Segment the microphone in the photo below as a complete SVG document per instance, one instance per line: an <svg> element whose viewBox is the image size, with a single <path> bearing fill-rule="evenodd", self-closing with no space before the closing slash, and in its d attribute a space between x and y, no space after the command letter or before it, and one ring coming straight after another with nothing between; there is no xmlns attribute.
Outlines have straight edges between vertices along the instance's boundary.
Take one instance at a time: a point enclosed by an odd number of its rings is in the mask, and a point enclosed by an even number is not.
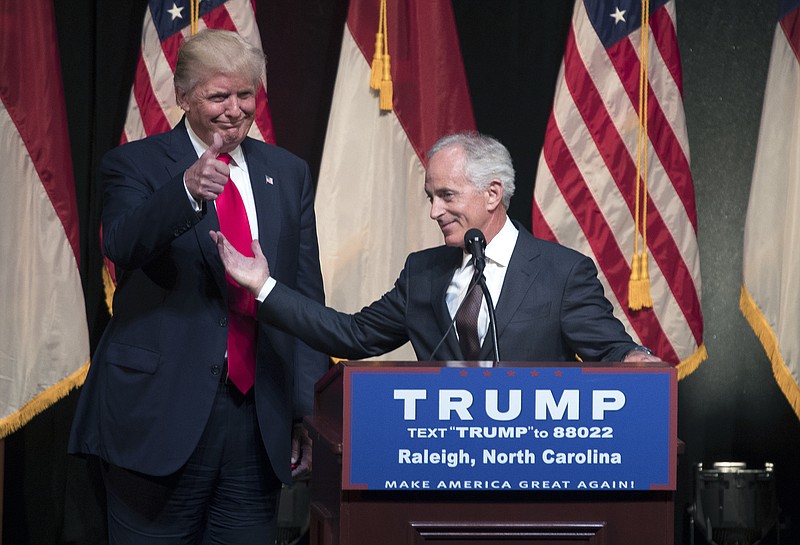
<svg viewBox="0 0 800 545"><path fill-rule="evenodd" d="M473 257L476 268L479 274L482 274L485 267L485 253L486 241L484 235L479 229L471 228L465 233L464 240L465 248Z"/></svg>

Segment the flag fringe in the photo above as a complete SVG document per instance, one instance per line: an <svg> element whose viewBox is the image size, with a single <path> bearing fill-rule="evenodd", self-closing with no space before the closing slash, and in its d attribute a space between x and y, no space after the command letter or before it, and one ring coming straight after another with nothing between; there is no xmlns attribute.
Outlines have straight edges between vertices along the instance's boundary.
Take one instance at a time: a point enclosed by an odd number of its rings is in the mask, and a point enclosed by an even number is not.
<svg viewBox="0 0 800 545"><path fill-rule="evenodd" d="M684 379L698 368L702 362L708 358L708 354L705 345L701 344L690 356L679 363L677 367L678 373L678 380Z"/></svg>
<svg viewBox="0 0 800 545"><path fill-rule="evenodd" d="M88 360L82 367L70 375L37 395L29 401L19 410L0 420L0 440L19 430L35 417L77 388L83 384L89 369L90 362Z"/></svg>
<svg viewBox="0 0 800 545"><path fill-rule="evenodd" d="M767 356L771 362L773 374L777 383L796 415L800 420L800 386L789 370L780 352L777 337L772 329L763 313L743 283L741 287L739 306L741 311L758 338L766 352Z"/></svg>
<svg viewBox="0 0 800 545"><path fill-rule="evenodd" d="M108 269L107 265L104 264L102 271L102 275L104 288L105 300L109 314L109 315L113 315L113 298L115 290L115 284Z"/></svg>

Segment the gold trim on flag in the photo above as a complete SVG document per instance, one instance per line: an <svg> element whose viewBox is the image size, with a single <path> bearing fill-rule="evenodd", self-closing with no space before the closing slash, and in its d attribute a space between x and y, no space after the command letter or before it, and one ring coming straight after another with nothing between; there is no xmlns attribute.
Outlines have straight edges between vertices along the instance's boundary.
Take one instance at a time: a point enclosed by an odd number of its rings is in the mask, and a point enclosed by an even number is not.
<svg viewBox="0 0 800 545"><path fill-rule="evenodd" d="M17 411L0 420L0 440L23 427L36 416L66 396L73 390L83 385L91 362L87 361L83 366L69 376L38 394L26 403Z"/></svg>
<svg viewBox="0 0 800 545"><path fill-rule="evenodd" d="M788 401L796 415L800 419L800 387L788 367L781 354L777 337L765 316L743 283L741 289L739 306L743 314L764 348L772 364L773 374L778 385Z"/></svg>

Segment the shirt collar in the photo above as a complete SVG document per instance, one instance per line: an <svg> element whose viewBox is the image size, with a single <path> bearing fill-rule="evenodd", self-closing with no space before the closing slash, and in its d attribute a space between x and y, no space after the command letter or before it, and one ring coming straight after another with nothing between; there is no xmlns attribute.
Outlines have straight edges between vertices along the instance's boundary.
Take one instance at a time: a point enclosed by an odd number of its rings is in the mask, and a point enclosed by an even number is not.
<svg viewBox="0 0 800 545"><path fill-rule="evenodd" d="M196 152L199 158L208 148L208 147L197 135L192 128L187 118L185 124L191 143ZM234 164L246 171L246 163L241 145L237 145L231 152L229 152Z"/></svg>
<svg viewBox="0 0 800 545"><path fill-rule="evenodd" d="M505 222L503 226L496 236L490 241L486 248L485 253L488 260L502 267L507 267L510 261L519 233L511 220L506 216ZM462 262L462 269L468 266L472 257L470 253L466 251Z"/></svg>
<svg viewBox="0 0 800 545"><path fill-rule="evenodd" d="M489 243L486 248L486 255L488 259L503 267L507 267L510 261L519 233L517 229L507 215L504 225L495 237Z"/></svg>

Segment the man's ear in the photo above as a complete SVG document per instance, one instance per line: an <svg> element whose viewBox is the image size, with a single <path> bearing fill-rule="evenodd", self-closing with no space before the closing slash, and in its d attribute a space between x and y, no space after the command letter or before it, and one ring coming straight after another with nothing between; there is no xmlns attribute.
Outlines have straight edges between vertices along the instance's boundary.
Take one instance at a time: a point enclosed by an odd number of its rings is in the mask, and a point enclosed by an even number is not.
<svg viewBox="0 0 800 545"><path fill-rule="evenodd" d="M185 112L188 111L188 99L187 92L177 87L175 89L176 104Z"/></svg>
<svg viewBox="0 0 800 545"><path fill-rule="evenodd" d="M503 188L502 183L498 180L492 180L486 190L487 201L486 202L488 211L494 211L498 206L502 204L503 194Z"/></svg>

